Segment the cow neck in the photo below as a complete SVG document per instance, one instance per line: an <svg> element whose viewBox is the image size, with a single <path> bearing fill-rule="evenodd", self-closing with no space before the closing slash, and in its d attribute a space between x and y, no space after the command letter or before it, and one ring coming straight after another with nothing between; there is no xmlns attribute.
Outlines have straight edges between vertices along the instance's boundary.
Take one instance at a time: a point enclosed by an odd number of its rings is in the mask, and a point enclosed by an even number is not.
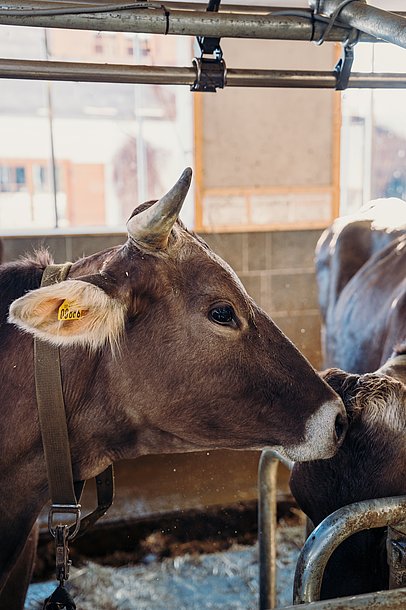
<svg viewBox="0 0 406 610"><path fill-rule="evenodd" d="M80 510L80 496L84 486L84 480L74 483L70 448L62 383L59 348L36 338L34 338L34 362L36 394L42 440L44 451L49 489L52 505L49 515L49 528L52 535L55 533L52 522L55 515L69 517L70 523L74 522L69 535L70 540L77 535L81 535L103 515L112 504L114 495L114 478L112 465L96 476L97 506L95 510L81 519ZM49 265L44 270L41 282L41 287L57 283L66 279L73 263L66 263L61 265Z"/></svg>

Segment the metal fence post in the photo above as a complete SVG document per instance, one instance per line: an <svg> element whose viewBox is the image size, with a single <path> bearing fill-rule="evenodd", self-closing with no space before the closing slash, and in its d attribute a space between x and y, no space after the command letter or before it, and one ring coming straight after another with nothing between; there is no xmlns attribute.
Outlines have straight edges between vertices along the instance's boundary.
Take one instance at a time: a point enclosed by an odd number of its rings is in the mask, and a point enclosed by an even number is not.
<svg viewBox="0 0 406 610"><path fill-rule="evenodd" d="M259 492L258 509L258 530L259 552L259 610L269 610L276 607L276 539L277 517L277 474L280 461L288 468L292 469L293 463L283 457L275 450L267 448L262 451L259 464L258 483Z"/></svg>

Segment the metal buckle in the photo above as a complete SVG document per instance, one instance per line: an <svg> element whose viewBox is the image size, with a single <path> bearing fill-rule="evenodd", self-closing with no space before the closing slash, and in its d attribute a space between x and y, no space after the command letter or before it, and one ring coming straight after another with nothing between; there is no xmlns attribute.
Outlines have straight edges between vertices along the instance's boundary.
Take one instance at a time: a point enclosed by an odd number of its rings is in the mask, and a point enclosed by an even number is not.
<svg viewBox="0 0 406 610"><path fill-rule="evenodd" d="M68 528L68 540L72 540L77 534L80 528L81 510L81 504L73 505L65 505L53 504L48 513L48 528L51 535L56 539L56 532L58 527L65 526ZM73 523L61 523L61 517L58 524L53 523L55 515L59 515L64 516L69 515L73 515L74 519ZM66 521L65 517L62 521Z"/></svg>
<svg viewBox="0 0 406 610"><path fill-rule="evenodd" d="M193 64L196 69L196 78L194 84L190 87L191 91L216 92L217 88L225 88L227 72L226 65L223 59L217 59L200 57L202 58L193 58Z"/></svg>

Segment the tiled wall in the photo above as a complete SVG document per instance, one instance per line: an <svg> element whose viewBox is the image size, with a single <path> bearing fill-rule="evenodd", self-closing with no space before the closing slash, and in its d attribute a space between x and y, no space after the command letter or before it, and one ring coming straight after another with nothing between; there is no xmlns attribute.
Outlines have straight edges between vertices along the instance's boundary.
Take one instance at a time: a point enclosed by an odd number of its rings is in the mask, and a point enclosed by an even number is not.
<svg viewBox="0 0 406 610"><path fill-rule="evenodd" d="M251 296L256 300L309 359L315 367L321 367L320 346L320 328L313 260L315 245L320 234L319 230L298 231L207 234L203 236L212 248L235 269ZM52 253L56 262L73 261L82 256L122 243L126 237L122 234L104 234L90 235L75 234L32 237L4 237L5 260L11 260L42 245L47 246Z"/></svg>

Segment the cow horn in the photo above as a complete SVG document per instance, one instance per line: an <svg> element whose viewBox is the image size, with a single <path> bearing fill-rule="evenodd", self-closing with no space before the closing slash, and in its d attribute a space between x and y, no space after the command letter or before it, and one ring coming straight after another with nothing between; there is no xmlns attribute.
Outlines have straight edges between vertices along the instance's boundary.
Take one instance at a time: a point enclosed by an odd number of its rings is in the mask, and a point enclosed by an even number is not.
<svg viewBox="0 0 406 610"><path fill-rule="evenodd" d="M174 186L160 199L153 204L148 208L130 218L127 224L128 234L135 242L141 246L151 250L158 250L166 247L173 226L176 221L190 186L192 176L192 172L191 168L186 168Z"/></svg>

